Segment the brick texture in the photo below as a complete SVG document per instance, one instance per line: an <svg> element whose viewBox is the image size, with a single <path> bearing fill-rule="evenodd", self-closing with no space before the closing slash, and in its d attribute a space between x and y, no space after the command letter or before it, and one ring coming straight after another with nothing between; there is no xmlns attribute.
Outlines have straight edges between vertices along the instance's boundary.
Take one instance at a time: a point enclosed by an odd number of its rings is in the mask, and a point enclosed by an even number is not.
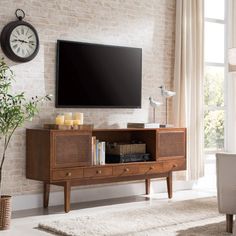
<svg viewBox="0 0 236 236"><path fill-rule="evenodd" d="M1 0L0 23L0 31L7 22L15 20L15 9L22 8L26 14L25 21L29 22L37 29L40 40L40 50L35 59L27 63L15 63L7 59L5 59L14 71L16 78L13 90L18 91L25 91L28 96L41 95L48 93L55 94L55 74L56 40L59 39L124 46L139 47L143 48L143 54L142 109L55 109L53 101L41 107L40 114L32 123L28 123L17 130L10 144L4 168L4 174L3 193L15 195L42 192L42 187L40 183L25 179L25 127L41 127L43 123L52 122L57 113L70 110L84 112L85 118L85 123L92 123L97 127L126 127L126 122L143 122L152 121L152 110L149 105L149 96L162 101L159 86L165 84L168 88L172 88L174 56L175 0L52 0ZM165 102L156 113L156 121L161 123L165 121ZM0 48L0 57L4 56ZM1 151L2 143L0 143Z"/></svg>

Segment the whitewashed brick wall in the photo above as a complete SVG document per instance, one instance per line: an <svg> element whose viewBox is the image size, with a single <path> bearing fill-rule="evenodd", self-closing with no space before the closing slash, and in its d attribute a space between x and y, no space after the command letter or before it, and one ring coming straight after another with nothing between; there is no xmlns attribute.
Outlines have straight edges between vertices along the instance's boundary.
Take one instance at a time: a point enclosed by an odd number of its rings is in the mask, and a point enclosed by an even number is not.
<svg viewBox="0 0 236 236"><path fill-rule="evenodd" d="M61 39L115 45L137 47L143 48L143 76L142 99L142 109L70 109L69 110L85 112L85 123L92 123L97 127L125 127L127 122L143 122L152 121L152 111L149 105L149 96L161 100L159 85L165 84L168 88L172 88L174 57L175 0L0 0L0 30L10 21L15 20L15 9L20 8L26 12L25 20L34 25L38 32L40 40L40 51L35 59L27 63L17 63L6 60L14 71L16 76L15 91L25 91L28 96L39 95L47 93L55 94L55 74L56 40ZM4 192L14 195L42 192L41 184L35 181L27 180L25 176L25 127L41 127L43 123L52 121L57 113L68 109L55 109L54 100L41 108L40 116L35 119L33 123L27 123L26 126L18 129L13 138L7 153L7 160L4 167ZM157 112L157 122L165 122L165 109L164 104ZM0 49L0 57L4 56Z"/></svg>

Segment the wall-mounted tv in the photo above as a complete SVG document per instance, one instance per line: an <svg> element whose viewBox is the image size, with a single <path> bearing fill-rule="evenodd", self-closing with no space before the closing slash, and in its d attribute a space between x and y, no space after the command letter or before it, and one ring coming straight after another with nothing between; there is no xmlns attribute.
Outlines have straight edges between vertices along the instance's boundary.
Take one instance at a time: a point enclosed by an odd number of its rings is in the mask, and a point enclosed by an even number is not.
<svg viewBox="0 0 236 236"><path fill-rule="evenodd" d="M129 47L105 45L93 44L81 42L77 42L58 40L57 42L56 89L56 107L66 107L71 108L75 107L86 108L141 108L142 73L142 49Z"/></svg>

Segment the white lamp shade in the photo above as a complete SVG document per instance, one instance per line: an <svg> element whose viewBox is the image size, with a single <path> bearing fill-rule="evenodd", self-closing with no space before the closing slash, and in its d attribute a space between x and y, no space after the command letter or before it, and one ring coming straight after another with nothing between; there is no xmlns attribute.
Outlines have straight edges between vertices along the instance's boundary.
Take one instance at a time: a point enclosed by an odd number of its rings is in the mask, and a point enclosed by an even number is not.
<svg viewBox="0 0 236 236"><path fill-rule="evenodd" d="M229 72L236 72L236 48L230 48L228 51L228 58Z"/></svg>

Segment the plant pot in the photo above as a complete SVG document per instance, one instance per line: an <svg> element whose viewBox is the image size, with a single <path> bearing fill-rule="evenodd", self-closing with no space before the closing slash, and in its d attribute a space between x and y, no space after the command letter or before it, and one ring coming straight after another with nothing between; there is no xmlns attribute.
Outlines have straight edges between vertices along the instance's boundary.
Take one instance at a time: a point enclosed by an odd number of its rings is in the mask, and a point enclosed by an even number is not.
<svg viewBox="0 0 236 236"><path fill-rule="evenodd" d="M3 195L2 195L0 199L0 230L4 230L9 229L10 225L11 217L11 196Z"/></svg>

